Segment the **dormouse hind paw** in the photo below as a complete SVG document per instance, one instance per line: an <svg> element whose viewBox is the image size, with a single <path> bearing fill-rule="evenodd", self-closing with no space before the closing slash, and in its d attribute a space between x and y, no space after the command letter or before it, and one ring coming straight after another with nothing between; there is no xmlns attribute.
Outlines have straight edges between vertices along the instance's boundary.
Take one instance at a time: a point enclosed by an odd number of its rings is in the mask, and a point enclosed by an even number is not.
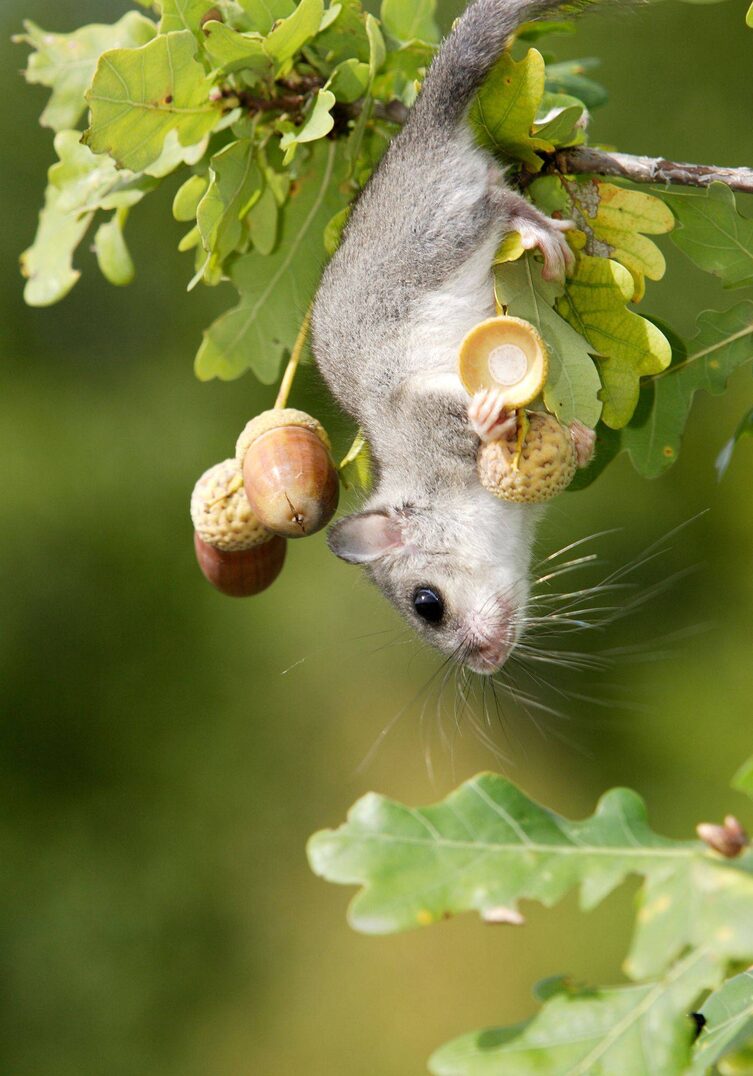
<svg viewBox="0 0 753 1076"><path fill-rule="evenodd" d="M471 426L482 442L488 442L506 439L514 439L517 427L515 412L507 410L504 401L504 396L501 390L494 388L479 391L474 396L468 408L468 416Z"/></svg>
<svg viewBox="0 0 753 1076"><path fill-rule="evenodd" d="M574 221L549 218L542 216L537 219L529 218L514 220L512 226L519 234L524 249L538 249L544 257L544 266L542 275L545 280L562 280L575 265L575 257L566 239L565 232L575 227Z"/></svg>
<svg viewBox="0 0 753 1076"><path fill-rule="evenodd" d="M596 434L594 430L577 420L571 423L569 428L575 448L578 466L580 469L586 467L591 461L594 454L596 438Z"/></svg>

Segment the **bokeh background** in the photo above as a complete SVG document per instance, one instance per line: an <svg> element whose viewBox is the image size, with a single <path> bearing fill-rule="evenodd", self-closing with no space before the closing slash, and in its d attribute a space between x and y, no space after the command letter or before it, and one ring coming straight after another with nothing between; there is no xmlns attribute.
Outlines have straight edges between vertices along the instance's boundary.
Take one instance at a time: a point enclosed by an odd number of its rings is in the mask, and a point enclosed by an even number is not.
<svg viewBox="0 0 753 1076"><path fill-rule="evenodd" d="M404 637L395 616L355 573L330 556L321 537L291 548L283 578L267 594L244 603L223 599L205 584L194 564L186 502L197 474L231 451L238 429L273 396L251 380L200 385L191 372L201 329L232 299L227 289L184 291L192 266L175 249L182 228L170 219L171 181L134 212L129 228L138 281L123 292L103 284L88 251L77 257L84 277L67 301L46 311L25 309L16 257L31 240L52 149L50 134L35 125L45 94L22 81L23 51L8 42L25 17L55 31L120 17L126 0L3 0L0 10L0 189L2 193L0 328L4 376L0 430L5 477L0 498L2 747L2 938L5 969L0 1069L14 1076L403 1076L420 1073L432 1048L465 1029L522 1018L534 1009L530 986L542 976L565 971L592 982L617 981L630 930L632 887L626 886L590 916L580 915L572 898L550 912L529 905L525 929L483 927L470 916L401 937L358 937L345 924L348 893L311 876L303 848L312 830L341 822L350 803L370 788L419 804L436 798L481 768L497 767L551 807L581 817L613 783L631 785L647 798L654 826L669 835L690 836L695 822L733 810L753 822L748 805L727 787L731 774L752 750L753 653L753 444L742 445L723 484L716 483L713 459L753 396L750 369L738 373L726 398L698 398L680 463L658 482L642 481L622 458L590 490L562 498L551 511L540 538L541 555L595 531L619 528L593 545L616 568L686 522L634 576L645 588L693 568L632 616L578 647L619 652L615 668L601 676L540 669L555 685L540 696L563 715L529 714L505 701L489 732L503 760L480 745L466 713L456 734L452 684L438 702L435 658ZM753 162L750 114L753 34L743 26L745 1L716 6L659 5L634 15L587 19L576 37L551 41L560 58L599 55L612 102L594 117L594 136L628 150L727 164ZM697 311L737 301L665 244L670 266L666 283L651 287L645 305L690 336ZM295 401L316 411L345 444L347 431L309 372ZM443 4L445 26L460 5Z"/></svg>

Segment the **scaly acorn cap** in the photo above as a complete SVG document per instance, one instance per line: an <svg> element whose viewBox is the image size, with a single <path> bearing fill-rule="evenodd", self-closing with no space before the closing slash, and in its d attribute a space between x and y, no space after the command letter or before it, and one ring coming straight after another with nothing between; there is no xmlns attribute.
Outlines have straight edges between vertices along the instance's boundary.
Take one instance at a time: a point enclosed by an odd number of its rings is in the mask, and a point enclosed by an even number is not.
<svg viewBox="0 0 753 1076"><path fill-rule="evenodd" d="M246 454L250 446L257 438L273 429L291 426L299 426L307 429L316 434L329 453L331 446L328 436L322 425L313 417L302 411L291 408L281 408L267 410L249 421L238 439L236 446L236 457L238 464L242 469Z"/></svg>
<svg viewBox="0 0 753 1076"><path fill-rule="evenodd" d="M549 500L568 487L577 470L577 454L571 431L566 427L562 426L554 416L543 412L534 412L528 415L529 425L516 470L514 464L517 448L516 440L503 439L482 445L477 458L477 470L481 484L490 492L499 498L518 503L541 503Z"/></svg>
<svg viewBox="0 0 753 1076"><path fill-rule="evenodd" d="M458 370L461 381L471 395L484 389L499 388L504 394L505 406L509 409L517 409L526 406L539 395L546 383L549 365L548 349L537 329L526 320L506 315L500 315L479 323L465 336L459 351Z"/></svg>
<svg viewBox="0 0 753 1076"><path fill-rule="evenodd" d="M252 511L244 490L242 473L236 459L227 459L206 471L197 482L192 494L190 509L194 529L203 542L225 552L243 550L268 542L273 535L262 525Z"/></svg>

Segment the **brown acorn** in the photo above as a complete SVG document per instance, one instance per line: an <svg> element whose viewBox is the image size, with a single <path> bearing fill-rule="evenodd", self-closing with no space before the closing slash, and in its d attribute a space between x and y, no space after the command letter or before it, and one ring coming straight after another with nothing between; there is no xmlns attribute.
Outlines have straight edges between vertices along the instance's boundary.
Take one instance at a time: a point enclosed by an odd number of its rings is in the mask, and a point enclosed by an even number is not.
<svg viewBox="0 0 753 1076"><path fill-rule="evenodd" d="M286 541L265 529L252 511L245 494L241 472L235 459L228 459L206 471L197 482L191 497L191 517L195 529L194 542L197 561L207 580L223 594L234 597L246 597L260 593L276 579L282 568L286 551Z"/></svg>
<svg viewBox="0 0 753 1076"><path fill-rule="evenodd" d="M253 512L266 529L284 537L297 538L307 536L323 528L335 513L339 496L339 480L329 452L329 442L326 433L318 422L306 413L292 409L273 409L248 422L237 444L237 460L242 468L246 496Z"/></svg>
<svg viewBox="0 0 753 1076"><path fill-rule="evenodd" d="M281 572L285 560L287 543L282 537L274 535L262 544L242 550L223 550L208 544L195 531L194 542L197 561L206 579L220 592L229 597L249 597L260 593L271 585Z"/></svg>

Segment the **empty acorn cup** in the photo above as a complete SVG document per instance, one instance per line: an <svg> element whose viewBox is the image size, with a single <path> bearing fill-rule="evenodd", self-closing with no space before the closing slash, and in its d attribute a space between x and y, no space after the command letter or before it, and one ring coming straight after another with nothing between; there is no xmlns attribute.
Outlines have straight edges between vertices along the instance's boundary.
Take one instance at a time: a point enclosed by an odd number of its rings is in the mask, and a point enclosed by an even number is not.
<svg viewBox="0 0 753 1076"><path fill-rule="evenodd" d="M545 343L534 326L520 318L503 315L483 321L474 327L463 340L459 354L459 377L471 396L484 389L497 388L503 392L506 407L512 410L524 407L537 397L546 383L548 372L548 353Z"/></svg>

